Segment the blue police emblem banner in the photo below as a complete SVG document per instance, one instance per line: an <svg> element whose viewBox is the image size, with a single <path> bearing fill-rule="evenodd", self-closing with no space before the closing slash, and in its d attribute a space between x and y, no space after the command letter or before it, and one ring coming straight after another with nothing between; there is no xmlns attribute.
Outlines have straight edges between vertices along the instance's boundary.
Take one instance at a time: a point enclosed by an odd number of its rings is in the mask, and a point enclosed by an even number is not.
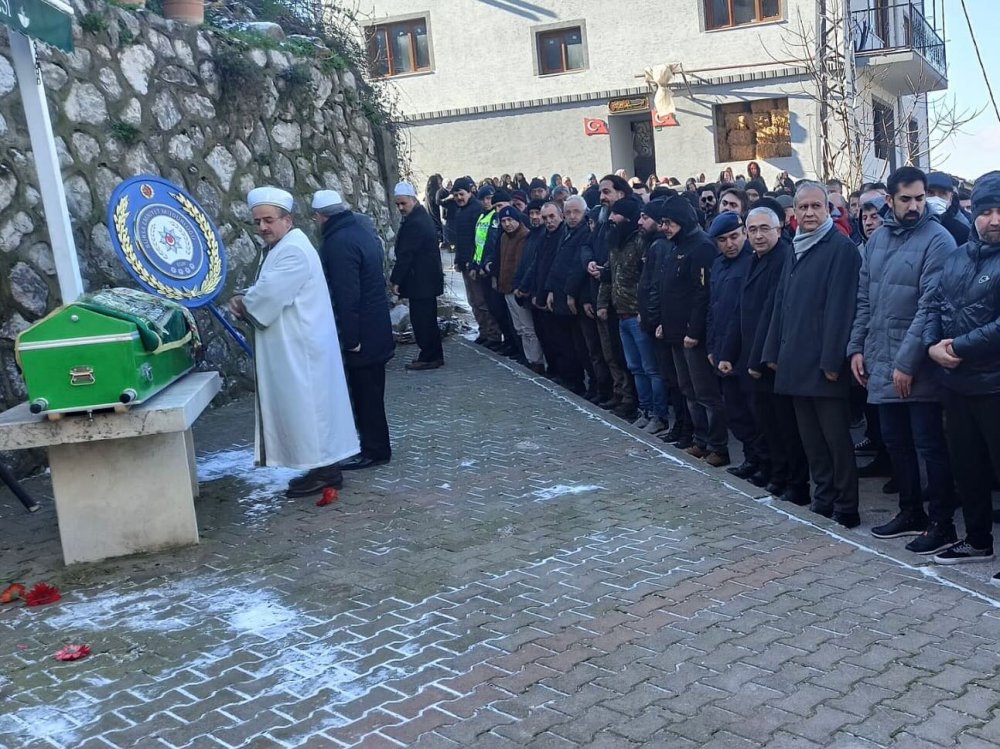
<svg viewBox="0 0 1000 749"><path fill-rule="evenodd" d="M226 260L218 230L196 201L182 189L157 176L142 175L125 181L115 189L108 207L108 224L113 245L128 271L145 290L191 308L209 305L221 292L225 282Z"/></svg>

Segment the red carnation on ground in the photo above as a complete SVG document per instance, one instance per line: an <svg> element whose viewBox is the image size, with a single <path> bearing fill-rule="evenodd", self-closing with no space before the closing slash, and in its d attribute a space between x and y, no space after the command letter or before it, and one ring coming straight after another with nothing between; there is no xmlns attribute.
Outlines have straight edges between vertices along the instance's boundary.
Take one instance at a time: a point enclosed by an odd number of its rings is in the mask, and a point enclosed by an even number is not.
<svg viewBox="0 0 1000 749"><path fill-rule="evenodd" d="M19 598L23 598L25 594L25 586L20 583L11 583L0 595L0 604L8 604Z"/></svg>
<svg viewBox="0 0 1000 749"><path fill-rule="evenodd" d="M91 649L86 645L71 644L66 646L53 655L55 659L61 661L73 661L81 659L91 654Z"/></svg>
<svg viewBox="0 0 1000 749"><path fill-rule="evenodd" d="M327 506L336 501L339 497L337 489L328 486L323 492L321 499L316 502L316 506L321 507Z"/></svg>
<svg viewBox="0 0 1000 749"><path fill-rule="evenodd" d="M60 600L61 596L60 592L58 588L44 583L37 583L23 597L27 606L32 607L50 604Z"/></svg>

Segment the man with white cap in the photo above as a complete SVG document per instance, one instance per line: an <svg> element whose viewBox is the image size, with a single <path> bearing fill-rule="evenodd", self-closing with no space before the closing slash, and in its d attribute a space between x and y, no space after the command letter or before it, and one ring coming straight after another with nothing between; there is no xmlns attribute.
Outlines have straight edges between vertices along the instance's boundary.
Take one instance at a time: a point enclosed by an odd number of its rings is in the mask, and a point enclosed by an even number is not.
<svg viewBox="0 0 1000 749"><path fill-rule="evenodd" d="M393 292L399 296L408 299L410 319L420 353L414 361L406 365L406 369L418 371L438 368L444 364L441 337L437 322L437 297L443 293L443 272L436 229L432 218L418 201L414 187L406 182L400 182L394 189L395 203L402 217L395 243L395 264L390 276Z"/></svg>
<svg viewBox="0 0 1000 749"><path fill-rule="evenodd" d="M257 230L265 244L264 257L254 285L230 301L230 311L254 327L257 417L255 435L255 457L258 465L306 469L308 473L290 482L287 497L303 497L343 485L342 473L334 464L358 452L358 441L353 424L334 317L318 254L304 233L292 224L293 197L288 192L274 187L260 187L250 191L247 198Z"/></svg>
<svg viewBox="0 0 1000 749"><path fill-rule="evenodd" d="M319 255L333 307L347 376L347 382L360 442L360 454L338 466L343 470L362 469L387 463L391 457L390 437L384 406L385 368L394 351L385 275L382 243L373 230L346 206L337 191L325 190L315 193L313 200L314 215L321 228L322 240Z"/></svg>

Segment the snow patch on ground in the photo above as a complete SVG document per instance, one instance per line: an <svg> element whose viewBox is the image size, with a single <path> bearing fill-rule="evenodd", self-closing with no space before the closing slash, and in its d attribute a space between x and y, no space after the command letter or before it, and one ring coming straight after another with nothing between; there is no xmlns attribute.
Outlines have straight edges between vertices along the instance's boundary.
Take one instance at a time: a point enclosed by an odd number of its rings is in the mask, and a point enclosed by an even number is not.
<svg viewBox="0 0 1000 749"><path fill-rule="evenodd" d="M604 489L604 487L594 485L564 485L560 484L553 486L544 488L531 492L529 496L533 497L536 502L548 501L562 496L583 494Z"/></svg>
<svg viewBox="0 0 1000 749"><path fill-rule="evenodd" d="M259 525L278 512L286 501L284 493L290 480L303 472L293 469L266 467L254 467L254 457L253 448L239 448L203 455L198 461L198 477L200 482L209 482L226 478L236 478L248 486L236 499L244 511L246 522L250 527Z"/></svg>

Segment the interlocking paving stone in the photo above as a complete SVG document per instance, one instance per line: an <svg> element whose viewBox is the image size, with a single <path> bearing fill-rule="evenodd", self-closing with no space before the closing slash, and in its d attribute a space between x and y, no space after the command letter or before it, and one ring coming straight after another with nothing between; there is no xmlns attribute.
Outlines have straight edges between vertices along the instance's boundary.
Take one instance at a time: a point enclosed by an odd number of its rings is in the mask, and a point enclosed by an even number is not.
<svg viewBox="0 0 1000 749"><path fill-rule="evenodd" d="M202 541L197 547L63 568L51 501L27 516L8 494L0 495L0 579L59 584L64 600L44 608L0 608L0 747L421 747L839 747L1000 746L1000 606L978 572L932 568L895 545L874 541L803 511L760 499L757 489L687 459L541 379L463 342L448 342L446 368L424 373L404 372L405 348L390 365L387 393L395 456L389 465L348 475L339 501L326 509L280 496L287 473L249 470L252 402L242 400L211 410L195 428L202 467L213 469L196 505ZM869 523L885 520L893 506L866 486L863 514ZM50 656L66 642L86 642L94 654L76 663L56 663ZM50 487L43 476L25 485L43 499Z"/></svg>

